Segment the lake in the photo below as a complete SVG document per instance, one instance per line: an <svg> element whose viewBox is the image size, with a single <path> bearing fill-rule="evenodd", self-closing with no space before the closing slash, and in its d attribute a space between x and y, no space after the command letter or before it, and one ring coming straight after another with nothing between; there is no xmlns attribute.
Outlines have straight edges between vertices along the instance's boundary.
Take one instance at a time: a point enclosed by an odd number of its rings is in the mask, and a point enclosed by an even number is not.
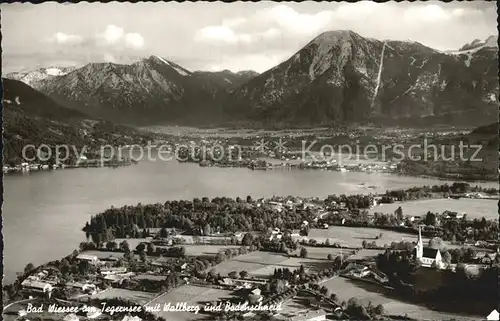
<svg viewBox="0 0 500 321"><path fill-rule="evenodd" d="M200 167L196 164L182 164L175 161L141 161L139 164L115 169L111 168L69 169L4 175L3 231L4 235L4 283L12 282L15 278L16 272L22 271L27 263L39 264L60 258L72 252L86 238L81 229L90 216L101 212L112 205L118 207L129 204L163 202L167 200L222 196L243 197L250 195L255 198L276 195L312 196L325 197L330 194L345 194L379 192L384 192L388 189L394 189L425 185L443 184L445 181L399 176L389 174L346 172L332 172L313 170L288 170L254 171L244 168L234 168ZM362 184L378 186L376 190L365 189ZM479 184L489 187L498 187L496 182Z"/></svg>

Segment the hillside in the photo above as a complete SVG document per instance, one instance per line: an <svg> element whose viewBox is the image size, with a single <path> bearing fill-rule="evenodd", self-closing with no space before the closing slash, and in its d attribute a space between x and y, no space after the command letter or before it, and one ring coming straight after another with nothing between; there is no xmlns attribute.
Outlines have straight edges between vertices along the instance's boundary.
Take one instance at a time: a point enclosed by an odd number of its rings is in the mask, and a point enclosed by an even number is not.
<svg viewBox="0 0 500 321"><path fill-rule="evenodd" d="M471 135L493 135L498 136L499 130L499 126L498 122L494 123L489 125L483 126L478 127L471 132Z"/></svg>
<svg viewBox="0 0 500 321"><path fill-rule="evenodd" d="M243 113L249 118L298 123L317 124L335 122L373 122L411 125L441 123L475 125L489 123L488 119L497 113L498 82L497 63L498 47L490 46L491 42L465 52L443 53L415 42L388 41L384 42L363 37L351 31L333 31L321 34L283 63L254 78L235 92L226 110L232 111L235 117ZM232 106L240 106L236 110Z"/></svg>
<svg viewBox="0 0 500 321"><path fill-rule="evenodd" d="M339 30L322 33L285 61L260 75L253 72L191 72L175 63L160 57L152 56L130 65L107 63L92 63L64 74L47 77L33 82L35 87L63 106L112 121L145 125L153 124L200 125L247 124L263 127L279 126L286 127L340 124L369 124L413 127L438 125L477 126L488 124L497 114L499 92L498 81L498 47L494 37L464 45L457 51L443 52L409 41L382 41L364 37L352 31Z"/></svg>
<svg viewBox="0 0 500 321"><path fill-rule="evenodd" d="M56 119L65 120L69 118L74 119L78 119L89 118L84 113L66 108L57 103L52 99L20 81L10 79L2 78L2 81L4 90L3 97L4 107L10 111L21 111L33 116L45 117L56 120Z"/></svg>
<svg viewBox="0 0 500 321"><path fill-rule="evenodd" d="M32 87L36 88L39 82L45 79L49 79L56 76L61 76L67 74L77 68L74 67L50 67L46 68L42 68L37 70L32 71L28 71L14 72L8 74L4 77L11 79L18 80Z"/></svg>
<svg viewBox="0 0 500 321"><path fill-rule="evenodd" d="M48 97L25 84L19 81L7 79L1 79L4 90L3 108L4 144L3 156L5 164L14 165L22 163L22 151L25 146L30 145L39 146L43 143L53 147L57 145L75 146L79 149L88 145L89 151L98 149L100 145L110 144L115 145L131 144L135 142L143 143L152 138L151 134L143 133L129 127L116 125L106 121L91 119L83 113L63 107Z"/></svg>
<svg viewBox="0 0 500 321"><path fill-rule="evenodd" d="M56 101L70 108L82 111L90 115L115 121L142 124L154 123L160 120L166 122L191 122L198 123L214 115L213 110L219 100L220 94L243 83L249 78L247 74L217 73L191 72L173 62L157 56L152 56L130 65L122 65L110 63L92 63L61 76L44 79L37 84L39 90L50 96Z"/></svg>

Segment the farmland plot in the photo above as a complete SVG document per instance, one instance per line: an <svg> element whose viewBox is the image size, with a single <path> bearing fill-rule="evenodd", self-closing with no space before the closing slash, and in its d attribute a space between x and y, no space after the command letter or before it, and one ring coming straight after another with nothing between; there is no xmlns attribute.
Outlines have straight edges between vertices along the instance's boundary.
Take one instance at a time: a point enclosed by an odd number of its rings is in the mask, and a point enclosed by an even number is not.
<svg viewBox="0 0 500 321"><path fill-rule="evenodd" d="M393 242L399 242L404 241L413 242L417 242L417 235L393 231L374 228L353 227L337 226L332 226L327 229L311 229L307 238L316 240L320 243L325 242L327 238L331 244L338 243L343 246L354 247L361 247L363 240L369 243L374 242L378 245L382 246L386 244L390 245ZM379 234L383 234L380 239L375 239ZM428 239L424 238L424 242L428 242Z"/></svg>
<svg viewBox="0 0 500 321"><path fill-rule="evenodd" d="M139 291L135 291L124 289L115 288L111 288L96 294L92 296L92 298L103 299L107 299L118 298L130 301L140 305L144 305L145 304L157 296L157 293L151 293Z"/></svg>
<svg viewBox="0 0 500 321"><path fill-rule="evenodd" d="M158 297L148 304L148 306L154 306L160 304L162 312L153 312L158 316L170 321L182 321L197 320L206 318L206 314L203 313L202 307L208 302L226 298L231 298L231 292L226 290L192 285L185 285ZM176 303L182 303L186 302L188 306L192 306L196 305L200 306L200 312L196 314L192 312L183 312L163 311L163 306L169 303L175 306Z"/></svg>
<svg viewBox="0 0 500 321"><path fill-rule="evenodd" d="M226 275L233 271L246 271L251 275L257 277L267 277L274 272L275 269L284 268L288 268L292 270L299 268L302 264L307 269L315 271L320 271L327 267L331 262L327 260L327 256L330 252L334 257L336 253L340 253L340 249L322 248L318 248L308 247L307 249L309 254L307 258L289 257L280 253L258 251L245 255L235 257L227 261L221 263L214 267L216 273L220 273L222 275Z"/></svg>
<svg viewBox="0 0 500 321"><path fill-rule="evenodd" d="M287 258L281 254L277 253L265 252L256 251L248 254L235 257L229 260L223 262L214 267L216 273L221 273L221 275L226 275L233 271L247 271L251 275L255 271L265 267L271 264L278 264L278 263L286 260Z"/></svg>
<svg viewBox="0 0 500 321"><path fill-rule="evenodd" d="M467 219L472 219L476 218L480 219L484 217L487 219L498 219L498 202L494 200L460 198L462 199L436 199L412 201L401 202L397 202L390 204L385 204L377 206L371 209L370 213L380 212L383 213L393 213L400 205L405 216L424 216L429 211L440 214L447 210L454 212L467 214Z"/></svg>
<svg viewBox="0 0 500 321"><path fill-rule="evenodd" d="M420 320L449 320L454 319L458 321L469 321L481 319L478 317L464 316L430 310L424 306L414 304L401 301L387 293L384 296L385 289L377 285L359 281L355 281L340 277L336 277L322 284L328 288L333 293L337 295L339 301L347 301L351 298L357 298L360 303L366 305L370 302L374 305L382 304L386 315L398 315L402 316L407 315L408 317Z"/></svg>
<svg viewBox="0 0 500 321"><path fill-rule="evenodd" d="M234 245L187 245L186 247L185 245L187 255L190 256L204 256L202 255L211 256L215 256L218 252L223 251L227 249L239 249L240 246Z"/></svg>

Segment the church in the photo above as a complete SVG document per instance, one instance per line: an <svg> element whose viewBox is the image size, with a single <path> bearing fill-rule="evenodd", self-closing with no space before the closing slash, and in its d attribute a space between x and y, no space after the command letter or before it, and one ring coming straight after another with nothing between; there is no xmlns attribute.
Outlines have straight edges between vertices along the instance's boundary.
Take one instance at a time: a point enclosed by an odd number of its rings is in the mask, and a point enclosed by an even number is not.
<svg viewBox="0 0 500 321"><path fill-rule="evenodd" d="M418 240L414 251L415 255L415 259L421 261L423 267L432 267L434 263L436 267L441 268L443 264L442 261L441 253L439 249L435 249L423 246L423 242L421 234L421 226L419 226L418 236Z"/></svg>

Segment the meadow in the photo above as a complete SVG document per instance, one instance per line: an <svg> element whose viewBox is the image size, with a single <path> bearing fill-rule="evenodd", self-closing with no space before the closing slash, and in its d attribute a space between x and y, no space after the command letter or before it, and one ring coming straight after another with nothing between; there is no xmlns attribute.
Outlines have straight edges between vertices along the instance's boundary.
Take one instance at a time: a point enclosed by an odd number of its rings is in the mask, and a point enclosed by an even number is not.
<svg viewBox="0 0 500 321"><path fill-rule="evenodd" d="M397 297L390 294L389 290L377 285L361 281L355 281L341 277L337 277L323 283L330 291L336 294L340 302L347 301L351 298L355 298L361 303L366 305L370 302L374 305L382 304L386 315L398 315L402 316L407 315L408 317L424 321L441 320L471 321L480 319L480 317L465 316L431 310L427 307L401 301L399 301Z"/></svg>
<svg viewBox="0 0 500 321"><path fill-rule="evenodd" d="M229 299L232 297L231 292L227 290L193 285L184 285L160 296L151 301L147 306L154 306L160 304L161 306L161 311L154 312L158 317L162 317L169 321L186 321L203 319L206 316L201 309L198 314L191 312L183 312L163 311L164 304L172 303L171 305L181 302L181 303L186 302L188 306L192 306L197 305L201 308L207 303L210 302L225 298Z"/></svg>
<svg viewBox="0 0 500 321"><path fill-rule="evenodd" d="M267 252L260 251L238 256L223 262L212 268L216 272L224 276L233 271L247 271L251 276L260 277L268 277L277 269L282 268L297 269L303 264L306 270L315 271L320 271L327 267L329 263L327 259L328 254L332 254L333 257L341 253L342 249L307 247L308 253L308 258L290 257L281 253ZM349 252L344 249L346 255Z"/></svg>
<svg viewBox="0 0 500 321"><path fill-rule="evenodd" d="M417 235L375 228L366 228L358 227L360 228L340 226L332 226L327 229L311 229L308 236L309 239L313 239L322 244L327 238L331 244L338 243L343 246L352 247L361 247L363 241L370 243L374 241L378 245L382 246L386 244L389 245L393 242L409 241L410 242L417 242ZM383 235L378 239L375 238L381 234ZM428 239L424 238L424 242L428 242Z"/></svg>
<svg viewBox="0 0 500 321"><path fill-rule="evenodd" d="M186 249L186 254L189 256L215 256L218 252L223 251L227 249L240 249L238 248L242 246L234 245L184 245Z"/></svg>
<svg viewBox="0 0 500 321"><path fill-rule="evenodd" d="M383 213L393 213L400 205L403 210L403 214L406 216L424 216L429 211L440 214L447 210L454 212L467 214L467 219L472 219L476 218L480 219L484 217L487 219L498 219L498 201L485 199L474 199L463 198L459 199L436 199L412 201L401 202L397 202L390 204L382 204L371 209L370 213L380 212Z"/></svg>

